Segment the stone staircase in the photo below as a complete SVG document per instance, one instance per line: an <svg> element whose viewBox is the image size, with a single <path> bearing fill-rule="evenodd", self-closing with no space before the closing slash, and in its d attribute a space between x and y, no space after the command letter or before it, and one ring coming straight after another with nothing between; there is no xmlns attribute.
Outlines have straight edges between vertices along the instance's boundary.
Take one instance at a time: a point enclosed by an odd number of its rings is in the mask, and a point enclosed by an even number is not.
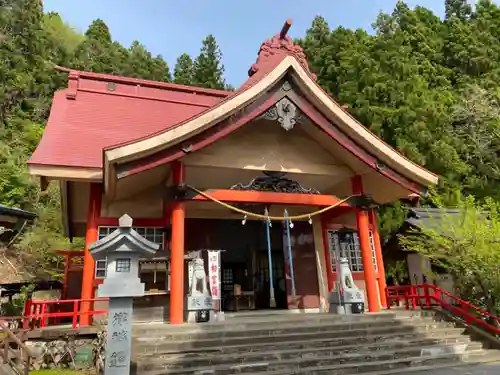
<svg viewBox="0 0 500 375"><path fill-rule="evenodd" d="M133 358L137 375L195 374L199 375L254 374L282 375L301 374L313 375L320 374L336 375L357 374L410 374L428 370L460 365L465 366L480 363L500 362L500 350L486 349L482 343L473 341L460 328L456 328L452 323L435 321L431 315L426 316L417 311L400 311L388 313L343 316L324 314L296 314L273 312L241 313L227 316L226 321L221 323L175 326L156 324L135 325L134 329Z"/></svg>

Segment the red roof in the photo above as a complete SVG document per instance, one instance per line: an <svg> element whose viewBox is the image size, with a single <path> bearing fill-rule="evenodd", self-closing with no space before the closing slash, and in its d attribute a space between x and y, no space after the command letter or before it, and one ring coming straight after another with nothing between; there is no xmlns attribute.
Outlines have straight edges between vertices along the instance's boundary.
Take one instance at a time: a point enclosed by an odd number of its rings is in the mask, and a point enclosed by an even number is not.
<svg viewBox="0 0 500 375"><path fill-rule="evenodd" d="M29 163L33 164L103 168L103 150L119 145L130 143L164 131L189 119L211 109L230 97L237 95L251 87L272 71L287 55L293 55L302 66L309 72L307 61L303 51L286 33L291 23L287 21L281 33L266 41L261 45L256 62L249 70L249 79L235 92L231 92L121 77L117 76L69 70L69 79L68 88L56 92L53 101L50 116L43 136Z"/></svg>
<svg viewBox="0 0 500 375"><path fill-rule="evenodd" d="M110 146L131 141L168 128L201 112L212 107L228 96L230 92L179 85L85 72L71 71L69 77L69 87L55 93L48 122L42 138L29 163L36 164L102 168L102 150Z"/></svg>

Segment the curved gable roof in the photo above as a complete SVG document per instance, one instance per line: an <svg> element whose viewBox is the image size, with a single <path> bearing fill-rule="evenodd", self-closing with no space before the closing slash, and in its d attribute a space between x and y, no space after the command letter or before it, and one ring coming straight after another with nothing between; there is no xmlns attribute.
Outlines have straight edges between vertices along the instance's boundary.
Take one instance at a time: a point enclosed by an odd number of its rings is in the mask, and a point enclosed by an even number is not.
<svg viewBox="0 0 500 375"><path fill-rule="evenodd" d="M435 185L438 181L438 176L418 165L402 155L371 132L343 109L315 82L315 77L304 67L303 63L292 53L281 48L280 53L270 53L266 50L266 68L256 72L242 88L212 108L206 110L198 115L175 126L147 137L142 138L130 143L119 145L104 150L105 168L105 178L113 178L111 170L112 165L139 159L182 142L214 126L251 103L269 90L275 85L289 72L296 82L295 82L308 97L327 118L338 126L352 139L368 152L378 158L380 162L400 173L407 178L423 186Z"/></svg>

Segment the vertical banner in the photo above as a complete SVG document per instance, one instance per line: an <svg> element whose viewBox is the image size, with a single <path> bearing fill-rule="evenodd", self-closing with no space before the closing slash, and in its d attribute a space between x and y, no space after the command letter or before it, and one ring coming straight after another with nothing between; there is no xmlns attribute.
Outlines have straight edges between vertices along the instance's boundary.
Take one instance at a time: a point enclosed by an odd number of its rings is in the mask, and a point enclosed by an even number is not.
<svg viewBox="0 0 500 375"><path fill-rule="evenodd" d="M213 300L220 300L220 250L208 250L208 261L209 279L210 289L211 295Z"/></svg>

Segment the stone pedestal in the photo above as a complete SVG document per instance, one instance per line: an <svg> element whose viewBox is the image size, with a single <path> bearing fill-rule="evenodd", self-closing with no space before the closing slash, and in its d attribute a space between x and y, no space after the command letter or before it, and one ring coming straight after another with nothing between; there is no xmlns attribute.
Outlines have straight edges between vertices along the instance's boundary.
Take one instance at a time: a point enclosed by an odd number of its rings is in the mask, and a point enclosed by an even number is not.
<svg viewBox="0 0 500 375"><path fill-rule="evenodd" d="M133 298L129 297L122 297L118 298L111 298L109 302L108 323L108 330L106 350L106 375L121 375L130 373L132 330Z"/></svg>
<svg viewBox="0 0 500 375"><path fill-rule="evenodd" d="M107 263L105 280L98 288L98 297L109 297L107 342L106 343L104 375L130 375L133 309L133 297L144 296L144 286L139 277L139 257L153 257L158 249L158 245L147 240L136 232L132 227L132 220L127 214L119 219L119 228L88 248L95 260L105 259Z"/></svg>
<svg viewBox="0 0 500 375"><path fill-rule="evenodd" d="M330 313L343 314L361 313L364 312L364 292L356 286L347 260L346 258L340 258L339 263L337 287L335 291L329 293Z"/></svg>
<svg viewBox="0 0 500 375"><path fill-rule="evenodd" d="M190 284L190 289L189 294L187 297L187 319L188 323L192 323L209 321L213 316L213 305L212 298L208 290L208 283L204 268L204 262L202 258L192 259L190 266L192 267L192 278Z"/></svg>

